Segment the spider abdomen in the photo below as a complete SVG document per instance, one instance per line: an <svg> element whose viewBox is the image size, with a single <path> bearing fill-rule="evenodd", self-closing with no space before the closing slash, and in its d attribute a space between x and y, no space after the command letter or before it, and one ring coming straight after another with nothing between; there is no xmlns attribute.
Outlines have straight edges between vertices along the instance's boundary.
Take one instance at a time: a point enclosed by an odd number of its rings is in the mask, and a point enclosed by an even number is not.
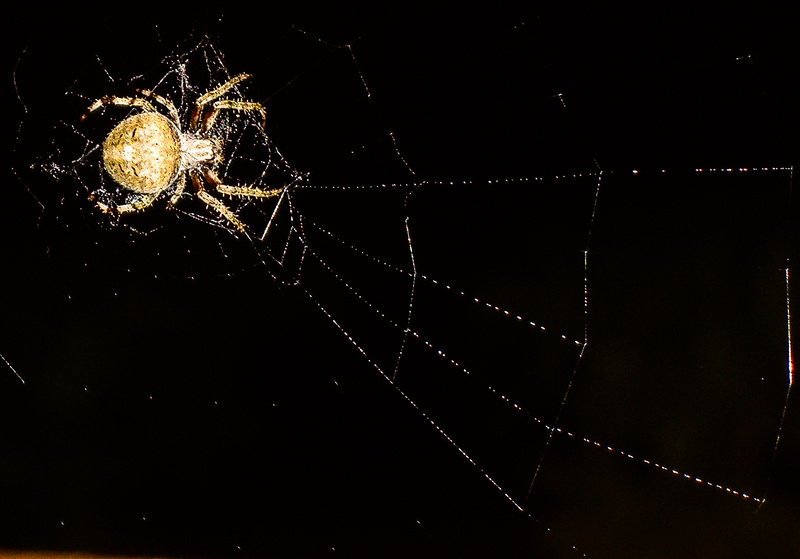
<svg viewBox="0 0 800 559"><path fill-rule="evenodd" d="M172 184L180 171L181 163L181 142L180 133L170 119L160 113L146 112L131 116L118 124L108 135L103 144L103 159L105 169L114 181L126 189L135 192L150 194L156 194Z"/></svg>

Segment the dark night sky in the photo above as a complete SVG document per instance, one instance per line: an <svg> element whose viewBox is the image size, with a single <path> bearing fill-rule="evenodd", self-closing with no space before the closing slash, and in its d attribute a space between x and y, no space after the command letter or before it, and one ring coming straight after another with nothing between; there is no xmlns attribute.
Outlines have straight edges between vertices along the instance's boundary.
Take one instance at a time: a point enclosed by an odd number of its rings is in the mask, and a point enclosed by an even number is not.
<svg viewBox="0 0 800 559"><path fill-rule="evenodd" d="M697 168L790 167L797 162L796 47L786 13L620 13L497 8L444 14L407 10L269 10L270 17L232 11L155 16L62 10L45 16L30 6L5 37L6 144L13 144L4 177L0 351L26 382L0 366L0 556L3 549L183 557L797 557L800 552L800 494L794 475L800 465L800 410L792 393L777 454L772 453L787 390L786 261L795 262L797 209L790 196L790 171L696 172ZM267 132L290 163L317 184L356 185L430 181L403 203L406 190L297 190L293 210L383 260L410 269L404 219L408 216L417 271L469 293L465 299L419 278L415 290L411 327L471 372L459 372L413 339L405 347L394 388L374 368L393 373L402 332L386 325L310 258L300 287L281 286L253 261L249 243L225 237L226 260L208 226L180 218L148 237L108 234L75 196L75 181L57 181L31 167L51 150L56 121L71 118L64 92L103 68L123 87L132 76L158 76L157 61L206 32L225 54L230 71L255 74L247 93L267 106ZM351 285L394 320L406 320L408 280L359 258L308 228L308 245ZM548 327L543 333L470 301L473 296ZM767 500L765 506L683 478L683 474ZM576 436L550 438L533 417L551 424L561 408L558 425ZM527 411L513 412L485 387L491 386ZM370 362L341 334L337 323L358 341ZM584 437L618 449L610 453L577 440ZM677 476L647 465L646 459L676 470ZM322 314L308 294L330 311L336 323ZM582 360L578 356L585 328L589 341ZM452 437L453 445L431 426L431 419ZM588 314L584 306L584 273L588 278ZM483 474L507 490L507 500Z"/></svg>

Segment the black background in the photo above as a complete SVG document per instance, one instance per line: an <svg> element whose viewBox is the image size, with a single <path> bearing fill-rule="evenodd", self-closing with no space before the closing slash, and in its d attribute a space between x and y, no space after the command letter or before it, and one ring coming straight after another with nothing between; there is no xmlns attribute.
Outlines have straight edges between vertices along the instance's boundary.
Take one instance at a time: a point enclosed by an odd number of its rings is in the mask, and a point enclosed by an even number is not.
<svg viewBox="0 0 800 559"><path fill-rule="evenodd" d="M132 5L127 9L24 10L5 35L4 81L7 154L4 178L1 352L25 380L0 370L0 548L189 557L453 556L484 557L795 557L799 551L797 394L791 394L777 455L772 452L787 391L785 264L797 248L790 171L696 172L697 168L790 167L797 161L796 44L787 13L682 10L669 13L493 8L441 11L398 9L266 9L266 14L222 8L156 15ZM31 168L50 150L55 122L65 119L65 92L87 73L102 68L119 81L157 70L158 60L207 34L225 54L230 71L255 74L247 94L267 105L268 132L292 165L310 175L309 184L353 185L433 181L412 195L407 211L399 191L297 191L297 210L361 248L406 269L410 265L403 217L409 216L418 271L571 337L539 333L419 280L411 326L471 371L470 379L409 342L394 389L305 294L312 294L362 346L373 363L391 375L401 334L383 326L320 267L310 262L299 289L279 285L240 254L224 264L214 238L190 222L189 233L85 244L106 231L62 199L74 185ZM355 259L317 234L315 251L382 310L402 320L410 285ZM554 420L575 367L585 325L589 342L558 422L570 432L633 454L634 460L547 432L526 414L509 414L484 387L493 385L546 423ZM767 494L765 506L645 465L643 458L759 498ZM584 251L589 240L589 306L584 317ZM427 420L440 425L479 466L472 466ZM187 272L158 254L191 252ZM526 510L522 513L485 479L480 466ZM599 171L603 170L595 220L591 220ZM540 473L529 496L528 487L542 456Z"/></svg>

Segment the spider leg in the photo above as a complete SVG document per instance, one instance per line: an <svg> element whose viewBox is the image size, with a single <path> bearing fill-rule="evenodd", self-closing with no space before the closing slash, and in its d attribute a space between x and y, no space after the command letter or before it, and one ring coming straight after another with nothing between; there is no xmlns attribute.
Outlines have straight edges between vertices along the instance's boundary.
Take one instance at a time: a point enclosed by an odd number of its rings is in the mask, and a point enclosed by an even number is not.
<svg viewBox="0 0 800 559"><path fill-rule="evenodd" d="M263 119L265 116L265 111L262 105L258 103L235 100L218 100L221 96L225 94L241 82L253 77L251 75L242 73L234 77L215 89L206 93L198 98L192 111L190 122L190 130L196 130L201 129L206 132L212 127L218 115L220 110L229 109L248 111L260 111ZM201 120L204 109L210 103L213 109Z"/></svg>
<svg viewBox="0 0 800 559"><path fill-rule="evenodd" d="M243 186L234 186L219 184L216 188L217 191L224 195L235 196L257 198L269 198L281 195L284 191L283 187L271 189L262 189L257 187Z"/></svg>
<svg viewBox="0 0 800 559"><path fill-rule="evenodd" d="M268 189L264 189L252 186L235 186L223 184L214 171L210 169L204 169L204 176L207 182L213 185L216 191L223 195L233 196L255 198L269 198L277 196L283 193L284 187Z"/></svg>
<svg viewBox="0 0 800 559"><path fill-rule="evenodd" d="M176 189L170 199L169 204L174 205L178 202L183 193L185 189L186 181L184 172L181 172L177 182Z"/></svg>
<svg viewBox="0 0 800 559"><path fill-rule="evenodd" d="M111 96L99 98L91 104L86 113L82 116L82 120L86 118L89 114L102 106L110 104L114 105L136 107L140 107L146 110L156 112L155 107L146 99L138 97L124 97Z"/></svg>
<svg viewBox="0 0 800 559"><path fill-rule="evenodd" d="M205 203L208 207L214 211L244 234L247 235L247 230L245 226L233 212L233 211L222 202L203 189L201 178L196 173L192 173L191 176L198 198Z"/></svg>
<svg viewBox="0 0 800 559"><path fill-rule="evenodd" d="M90 197L100 209L102 212L109 214L118 214L136 212L144 209L150 206L157 197L157 194L142 194L135 201L125 204L111 206L99 201L93 196Z"/></svg>
<svg viewBox="0 0 800 559"><path fill-rule="evenodd" d="M171 119L176 123L180 123L180 118L177 109L171 100L153 92L150 90L139 90L138 92L142 95L149 98L165 107L169 113Z"/></svg>
<svg viewBox="0 0 800 559"><path fill-rule="evenodd" d="M249 74L242 73L229 80L225 83L213 90L204 94L197 99L196 104L199 108L220 97L241 82L253 77Z"/></svg>
<svg viewBox="0 0 800 559"><path fill-rule="evenodd" d="M213 103L211 111L203 118L201 127L203 131L209 130L213 125L221 110L228 109L258 112L261 114L262 124L266 121L266 112L263 106L256 102L249 102L234 100L218 100Z"/></svg>
<svg viewBox="0 0 800 559"><path fill-rule="evenodd" d="M246 228L243 224L226 205L205 191L202 190L197 192L198 197L210 208L217 212L218 214L229 222L243 233L247 234Z"/></svg>

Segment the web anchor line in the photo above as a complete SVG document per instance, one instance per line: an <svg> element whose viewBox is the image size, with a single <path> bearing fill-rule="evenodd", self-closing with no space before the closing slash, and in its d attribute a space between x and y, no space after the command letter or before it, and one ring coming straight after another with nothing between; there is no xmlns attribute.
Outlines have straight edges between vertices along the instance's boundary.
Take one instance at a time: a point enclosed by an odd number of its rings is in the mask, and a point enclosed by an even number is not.
<svg viewBox="0 0 800 559"><path fill-rule="evenodd" d="M412 270L412 275L407 315L406 320L406 326L403 332L403 336L395 365L395 368L392 376L392 380L396 379L407 341L408 336L411 331L410 327L412 318L417 278L417 271L416 262L414 256L412 240L409 224L409 217L405 218L405 228L407 236L409 250L409 254Z"/></svg>
<svg viewBox="0 0 800 559"><path fill-rule="evenodd" d="M566 404L588 344L588 259L591 236L597 210L597 204L599 197L602 178L602 171L600 171L598 177L585 246L583 253L583 265L584 275L583 279L584 337L574 368L553 422L553 426L549 430L548 436L537 463L526 497L530 498L534 486L542 467L548 449Z"/></svg>
<svg viewBox="0 0 800 559"><path fill-rule="evenodd" d="M25 380L21 376L5 357L1 354L0 353L0 358L5 364L16 376L23 384L25 384Z"/></svg>
<svg viewBox="0 0 800 559"><path fill-rule="evenodd" d="M776 437L770 463L770 476L774 467L781 439L791 393L794 381L794 369L792 339L791 306L790 297L790 269L787 261L787 266L785 270L786 305L787 359L787 388ZM766 484L767 488L762 496L761 501L757 511L761 508L766 501L767 492L770 480L768 476Z"/></svg>
<svg viewBox="0 0 800 559"><path fill-rule="evenodd" d="M484 478L488 481L520 512L526 512L507 491L496 482L484 469L480 467L470 455L452 439L444 429L440 426L426 413L420 407L413 399L401 389L398 385L367 353L340 323L330 314L328 310L307 291L304 292L311 300L330 321L335 326L366 360L390 385L406 402L410 405L474 467L482 474Z"/></svg>

